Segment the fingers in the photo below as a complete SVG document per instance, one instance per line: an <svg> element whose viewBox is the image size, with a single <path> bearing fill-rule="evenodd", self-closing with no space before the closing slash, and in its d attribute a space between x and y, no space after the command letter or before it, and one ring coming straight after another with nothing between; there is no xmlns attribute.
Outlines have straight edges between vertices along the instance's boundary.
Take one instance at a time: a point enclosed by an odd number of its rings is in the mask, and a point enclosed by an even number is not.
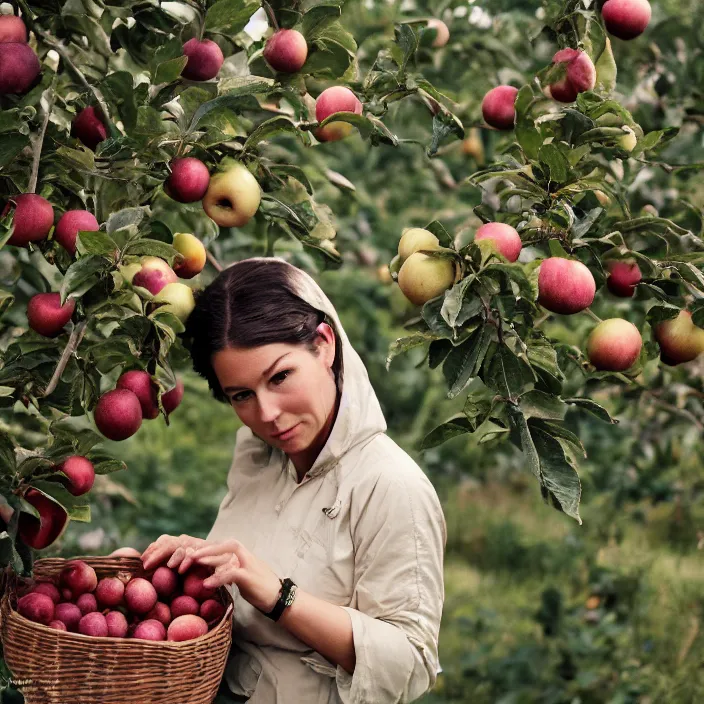
<svg viewBox="0 0 704 704"><path fill-rule="evenodd" d="M213 589L232 584L237 583L237 577L239 572L239 568L233 565L228 565L216 569L215 573L203 581L203 586L207 588Z"/></svg>
<svg viewBox="0 0 704 704"><path fill-rule="evenodd" d="M156 541L149 545L142 555L143 568L148 569L161 563L170 556L177 543L178 539L174 536L166 535L162 535Z"/></svg>
<svg viewBox="0 0 704 704"><path fill-rule="evenodd" d="M194 555L193 559L199 564L216 568L220 567L229 563L237 567L242 567L239 559L234 553L224 553L224 554L200 557Z"/></svg>
<svg viewBox="0 0 704 704"><path fill-rule="evenodd" d="M208 543L198 548L194 553L194 559L200 561L200 557L207 557L227 553L234 554L242 547L240 542L236 540L229 540L218 543Z"/></svg>

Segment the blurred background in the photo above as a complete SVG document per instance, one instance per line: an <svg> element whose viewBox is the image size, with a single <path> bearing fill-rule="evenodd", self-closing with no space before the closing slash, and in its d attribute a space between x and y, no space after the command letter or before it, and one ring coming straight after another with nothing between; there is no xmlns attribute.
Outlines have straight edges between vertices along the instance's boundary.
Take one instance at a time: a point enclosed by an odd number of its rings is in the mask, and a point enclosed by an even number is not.
<svg viewBox="0 0 704 704"><path fill-rule="evenodd" d="M704 546L702 360L663 371L656 391L631 399L627 387L602 385L587 391L621 422L612 426L586 414L567 418L589 453L581 468L583 526L545 505L519 451L501 438L464 436L422 453L416 447L438 422L461 410L462 398L448 400L442 371L428 369L422 349L413 349L384 366L390 343L405 334L404 324L417 314L383 268L396 252L402 229L438 220L461 241L481 223L471 210L489 196L463 181L508 146L512 137L479 128L481 96L499 82L523 83L549 62L556 48L554 38L540 31L548 2L505 0L466 2L384 2L369 0L347 3L344 24L358 41L360 66L369 67L401 18L440 16L449 26L452 39L442 51L424 50L422 73L456 103L468 137L441 147L439 158L429 159L427 107L409 100L392 105L386 125L405 141L398 147L370 145L357 136L305 150L294 138L278 137L263 151L303 167L313 184L317 201L331 206L337 233L336 246L345 261L338 271L323 271L306 252L279 239L275 253L310 271L334 303L351 341L365 363L387 419L389 435L417 461L438 489L447 519L446 596L440 643L441 675L426 703L572 704L683 703L704 701ZM238 423L234 410L211 399L205 383L183 367L186 395L167 428L162 418L145 424L134 438L104 447L126 462L129 470L96 478L92 524L72 523L61 542L42 555L107 554L122 545L143 549L163 533L206 537L223 496ZM676 125L681 134L660 157L664 165L625 163L622 187L635 214L645 206L701 232L704 185L696 165L704 161L704 17L700 2L665 0L653 3L653 19L645 35L632 42L612 41L618 68L617 96L646 131ZM222 264L267 252L266 236L246 228L220 242L196 205L177 208L163 193L153 205L173 231L190 231L203 239ZM585 315L546 325L548 335L579 346L592 323ZM690 405L660 399L658 389L675 389L686 386ZM629 300L607 303L611 312L642 303ZM338 173L335 183L319 174L325 169ZM210 267L201 275L204 285L216 272ZM10 689L2 701L22 701Z"/></svg>

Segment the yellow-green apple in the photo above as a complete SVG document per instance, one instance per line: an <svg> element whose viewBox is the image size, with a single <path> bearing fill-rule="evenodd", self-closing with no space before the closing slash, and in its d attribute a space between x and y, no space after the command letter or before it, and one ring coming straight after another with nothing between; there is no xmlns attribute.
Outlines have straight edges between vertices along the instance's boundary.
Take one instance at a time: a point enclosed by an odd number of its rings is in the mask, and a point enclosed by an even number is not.
<svg viewBox="0 0 704 704"><path fill-rule="evenodd" d="M158 257L152 256L146 256L140 259L141 266L140 270L133 276L132 281L133 285L145 288L153 295L157 294L168 284L176 282L178 278L176 274L166 261Z"/></svg>
<svg viewBox="0 0 704 704"><path fill-rule="evenodd" d="M201 241L193 235L189 233L175 233L173 240L173 245L182 257L182 260L175 261L173 269L178 276L185 279L192 278L201 272L205 265L206 261L206 251Z"/></svg>
<svg viewBox="0 0 704 704"><path fill-rule="evenodd" d="M566 48L556 52L553 58L553 63L560 64L565 64L566 74L560 81L550 85L550 93L553 99L566 103L574 101L579 93L593 89L596 83L596 69L589 55L583 51L570 48Z"/></svg>
<svg viewBox="0 0 704 704"><path fill-rule="evenodd" d="M398 254L402 264L412 254L422 250L437 250L441 248L438 238L432 233L426 229L413 227L404 229L398 245Z"/></svg>
<svg viewBox="0 0 704 704"><path fill-rule="evenodd" d="M621 297L631 297L634 295L635 287L642 279L642 274L638 265L633 259L627 259L623 260L607 260L606 267L609 274L606 282L608 290L615 295Z"/></svg>
<svg viewBox="0 0 704 704"><path fill-rule="evenodd" d="M629 40L641 35L648 25L651 18L651 7L648 0L607 0L604 4L601 11L607 31L614 36L624 40Z"/></svg>
<svg viewBox="0 0 704 704"><path fill-rule="evenodd" d="M53 237L62 246L73 256L76 252L76 243L78 232L85 231L99 231L99 224L93 214L86 210L69 210L64 213L59 220L56 226Z"/></svg>
<svg viewBox="0 0 704 704"><path fill-rule="evenodd" d="M44 494L31 487L24 495L24 499L38 511L40 517L38 520L34 515L21 511L18 521L18 535L24 543L36 550L41 550L47 548L61 536L68 522L68 515L65 509Z"/></svg>
<svg viewBox="0 0 704 704"><path fill-rule="evenodd" d="M218 44L211 40L207 39L200 41L195 37L187 41L183 46L183 54L188 57L187 63L183 70L181 75L185 78L196 81L205 81L216 77L224 61L224 56Z"/></svg>
<svg viewBox="0 0 704 704"><path fill-rule="evenodd" d="M308 49L304 36L298 31L294 29L282 29L275 32L267 41L263 53L265 59L270 66L277 71L287 73L296 73L301 69L307 59Z"/></svg>
<svg viewBox="0 0 704 704"><path fill-rule="evenodd" d="M432 43L432 47L439 48L445 46L449 40L450 34L447 25L442 20L435 18L431 18L427 23L427 27L436 31L436 35Z"/></svg>
<svg viewBox="0 0 704 704"><path fill-rule="evenodd" d="M173 313L184 324L195 306L195 302L192 289L186 285L181 283L169 283L155 296L154 303L165 303L158 309Z"/></svg>
<svg viewBox="0 0 704 704"><path fill-rule="evenodd" d="M41 293L33 296L28 303L27 310L27 317L30 328L42 336L53 338L60 334L73 315L75 308L75 299L67 299L63 306L60 303L60 293Z"/></svg>
<svg viewBox="0 0 704 704"><path fill-rule="evenodd" d="M582 262L558 257L552 257L544 260L540 265L538 279L538 302L549 311L562 314L573 314L583 310L590 306L595 296L596 286L593 276L589 270Z"/></svg>
<svg viewBox="0 0 704 704"><path fill-rule="evenodd" d="M54 213L53 208L47 200L35 194L18 194L10 197L1 214L4 218L14 207L13 233L9 239L7 244L23 247L29 243L39 241L46 238L54 223Z"/></svg>
<svg viewBox="0 0 704 704"><path fill-rule="evenodd" d="M116 387L122 389L126 389L133 392L137 397L139 401L142 413L142 417L146 419L155 419L159 414L157 399L158 388L153 382L149 373L143 370L131 370L122 374L117 382Z"/></svg>
<svg viewBox="0 0 704 704"><path fill-rule="evenodd" d="M175 387L162 395L162 403L167 416L180 404L183 398L185 389L183 381L177 378Z"/></svg>
<svg viewBox="0 0 704 704"><path fill-rule="evenodd" d="M515 262L519 257L522 247L522 241L517 231L512 227L504 223L496 222L490 222L483 225L477 230L474 241L489 240L493 241L496 250L510 262Z"/></svg>
<svg viewBox="0 0 704 704"><path fill-rule="evenodd" d="M355 114L362 114L362 104L357 97L350 89L343 86L331 86L323 91L317 98L315 106L316 120L320 123L333 114L340 112L349 112ZM321 141L336 141L348 136L356 129L351 124L344 122L333 122L315 131L316 138Z"/></svg>
<svg viewBox="0 0 704 704"><path fill-rule="evenodd" d="M408 300L419 306L442 294L454 284L458 271L455 263L452 259L434 257L420 252L415 252L408 257L401 267L398 276L398 283L401 290Z"/></svg>
<svg viewBox="0 0 704 704"><path fill-rule="evenodd" d="M135 434L142 424L142 412L139 400L133 392L127 389L115 389L102 395L95 406L94 413L94 418L96 425L102 434L110 440L119 441L130 437Z"/></svg>
<svg viewBox="0 0 704 704"><path fill-rule="evenodd" d="M37 81L41 68L38 57L32 48L25 42L5 42L0 44L0 96L12 94L25 94Z"/></svg>
<svg viewBox="0 0 704 704"><path fill-rule="evenodd" d="M518 93L518 89L509 85L502 85L494 88L487 92L483 99L481 107L484 119L487 124L499 130L510 130L514 128L516 114L515 109L515 101Z"/></svg>
<svg viewBox="0 0 704 704"><path fill-rule="evenodd" d="M660 349L660 358L663 363L673 366L693 360L704 350L704 330L694 325L690 311L683 310L674 318L657 323L654 328L654 335Z"/></svg>
<svg viewBox="0 0 704 704"><path fill-rule="evenodd" d="M380 265L377 269L377 276L380 282L384 284L389 284L393 282L390 271L388 265Z"/></svg>
<svg viewBox="0 0 704 704"><path fill-rule="evenodd" d="M62 480L70 493L75 496L79 496L85 494L92 488L95 478L95 472L93 464L86 457L75 455L67 458L60 464L55 467L56 471L63 472L66 476L68 481Z"/></svg>
<svg viewBox="0 0 704 704"><path fill-rule="evenodd" d="M99 143L107 138L107 129L103 121L104 115L100 107L88 106L79 112L72 122L71 127L71 135L75 137L92 150L96 149Z"/></svg>
<svg viewBox="0 0 704 704"><path fill-rule="evenodd" d="M244 164L238 162L230 166L227 170L221 171L212 176L208 189L202 201L203 209L212 220L221 227L241 227L246 224L257 211L259 207L261 198L261 190L258 182Z"/></svg>
<svg viewBox="0 0 704 704"><path fill-rule="evenodd" d="M0 43L27 43L27 30L23 21L20 17L13 15L0 15Z"/></svg>
<svg viewBox="0 0 704 704"><path fill-rule="evenodd" d="M173 199L182 203L187 203L200 201L206 193L210 180L210 174L206 165L200 160L194 157L186 157L173 160L170 165L170 174L164 185L164 191Z"/></svg>
<svg viewBox="0 0 704 704"><path fill-rule="evenodd" d="M633 365L640 355L642 344L642 337L637 327L628 321L620 318L611 318L603 321L596 326L589 336L587 344L587 354L590 361L598 370L618 372L627 370Z"/></svg>
<svg viewBox="0 0 704 704"><path fill-rule="evenodd" d="M624 134L617 138L617 143L624 151L630 152L634 149L637 144L637 137L634 131L630 128L624 126L622 129L624 130Z"/></svg>

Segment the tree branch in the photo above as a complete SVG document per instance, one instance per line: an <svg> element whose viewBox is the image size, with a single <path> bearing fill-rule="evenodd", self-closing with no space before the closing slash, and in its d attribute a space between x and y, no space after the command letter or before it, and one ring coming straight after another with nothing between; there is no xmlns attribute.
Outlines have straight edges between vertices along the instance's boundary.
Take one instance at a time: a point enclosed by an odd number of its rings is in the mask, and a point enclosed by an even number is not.
<svg viewBox="0 0 704 704"><path fill-rule="evenodd" d="M47 102L47 106L39 135L35 139L33 145L33 162L27 192L32 194L36 192L37 181L42 147L50 115L54 105L56 96L56 88L57 76L55 76L49 89L45 93L50 93Z"/></svg>
<svg viewBox="0 0 704 704"><path fill-rule="evenodd" d="M218 272L223 272L224 268L218 261L210 251L206 249L206 255L208 260L211 264Z"/></svg>
<svg viewBox="0 0 704 704"><path fill-rule="evenodd" d="M68 363L70 357L78 347L86 331L87 320L84 320L74 326L70 337L52 377L48 385L44 391L43 396L47 397L55 390L62 375Z"/></svg>

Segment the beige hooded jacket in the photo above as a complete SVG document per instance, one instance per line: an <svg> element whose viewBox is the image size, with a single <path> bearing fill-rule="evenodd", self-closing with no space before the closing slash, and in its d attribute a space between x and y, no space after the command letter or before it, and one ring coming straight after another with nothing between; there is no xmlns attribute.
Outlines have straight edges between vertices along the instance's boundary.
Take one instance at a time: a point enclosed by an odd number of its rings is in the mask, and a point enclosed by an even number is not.
<svg viewBox="0 0 704 704"><path fill-rule="evenodd" d="M290 577L301 589L347 610L352 623L356 665L353 675L335 666L241 598L236 587L231 587L235 602L232 651L224 677L232 692L248 698L252 704L383 704L415 701L434 685L438 671L438 638L444 594L443 567L446 527L442 509L433 486L412 458L385 434L386 422L362 360L351 346L335 310L316 282L304 272L290 264L292 288L308 303L327 314L341 339L343 371L340 406L331 434L316 461L299 485L295 468L283 451L266 444L245 426L237 431L234 456L227 480L228 489L208 538L217 541L236 538L282 577Z"/></svg>

